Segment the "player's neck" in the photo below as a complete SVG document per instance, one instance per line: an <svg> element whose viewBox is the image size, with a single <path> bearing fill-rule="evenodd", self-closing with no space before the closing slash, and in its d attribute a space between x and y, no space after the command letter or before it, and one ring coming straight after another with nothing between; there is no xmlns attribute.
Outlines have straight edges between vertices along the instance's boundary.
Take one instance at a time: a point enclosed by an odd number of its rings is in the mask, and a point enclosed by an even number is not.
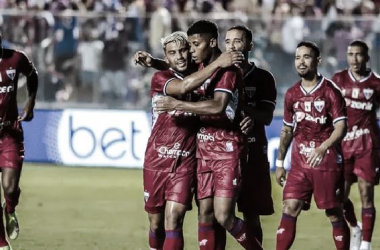
<svg viewBox="0 0 380 250"><path fill-rule="evenodd" d="M242 69L244 73L244 74L250 70L251 68L251 62L250 64L248 60L244 60L244 62L243 60L241 64L240 64Z"/></svg>
<svg viewBox="0 0 380 250"><path fill-rule="evenodd" d="M217 59L221 54L222 53L220 49L218 47L214 49L212 54L211 55L210 59L204 62L203 61L204 66L207 66L208 65Z"/></svg>
<svg viewBox="0 0 380 250"><path fill-rule="evenodd" d="M351 73L354 77L356 80L360 80L368 76L369 72L366 67L367 66L363 67L358 71L356 72L350 69L349 69Z"/></svg>
<svg viewBox="0 0 380 250"><path fill-rule="evenodd" d="M306 76L301 78L301 84L304 89L308 92L314 88L318 83L320 80L320 79L322 76L318 74L312 74L314 75Z"/></svg>

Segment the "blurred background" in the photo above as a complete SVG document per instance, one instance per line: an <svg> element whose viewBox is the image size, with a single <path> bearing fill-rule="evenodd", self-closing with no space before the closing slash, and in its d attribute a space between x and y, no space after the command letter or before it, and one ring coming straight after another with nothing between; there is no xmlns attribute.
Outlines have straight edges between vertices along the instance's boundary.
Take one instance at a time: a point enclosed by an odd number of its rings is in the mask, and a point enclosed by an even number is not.
<svg viewBox="0 0 380 250"><path fill-rule="evenodd" d="M278 95L274 122L267 128L268 142L268 156L273 171L279 140L279 132L282 124L283 98L285 92L298 78L292 62L296 46L301 40L312 40L318 44L322 53L322 64L319 71L326 77L331 77L335 71L346 68L346 47L354 39L362 39L369 45L371 58L370 67L380 73L380 0L124 0L0 0L0 29L3 35L3 47L24 50L38 69L40 83L34 121L23 124L25 132L26 162L21 180L22 196L18 211L21 225L20 239L12 243L14 249L40 250L85 249L147 249L148 221L143 208L142 167L146 144L151 129L150 110L150 82L155 70L135 66L132 57L137 50L146 50L156 57L164 57L159 39L174 31L181 30L186 31L191 23L200 19L210 19L218 24L220 31L219 45L224 51L224 38L226 30L233 25L244 24L253 30L254 49L250 54L250 60L273 73L277 81ZM299 232L293 250L332 249L333 243L330 233L330 226L322 211L318 211L313 204L308 216L300 216ZM274 249L277 226L281 216L281 204L282 189L273 182L273 195L276 213L263 219L265 249ZM194 208L185 219L185 249L197 249L196 230L197 216ZM19 108L23 105L26 95L26 79L20 77L18 94ZM375 227L372 249L380 249L379 227ZM355 186L352 190L356 211L360 211L360 200ZM239 249L235 241L228 239L228 249ZM380 195L376 192L376 207L380 206Z"/></svg>

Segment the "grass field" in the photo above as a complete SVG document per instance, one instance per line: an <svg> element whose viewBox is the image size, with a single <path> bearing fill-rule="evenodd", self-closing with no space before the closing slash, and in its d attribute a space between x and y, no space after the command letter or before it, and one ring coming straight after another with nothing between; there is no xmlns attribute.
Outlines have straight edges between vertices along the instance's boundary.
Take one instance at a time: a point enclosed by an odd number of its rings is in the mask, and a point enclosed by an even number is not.
<svg viewBox="0 0 380 250"><path fill-rule="evenodd" d="M132 250L147 249L148 220L143 208L142 171L138 170L87 168L79 168L25 165L21 182L22 193L18 212L21 229L19 238L11 244L14 250L123 250L121 249ZM330 224L323 211L317 210L313 204L311 210L302 214L298 220L296 241L292 249L301 250L334 249ZM273 195L276 207L275 216L263 217L262 221L264 230L264 248L270 250L275 249L275 240L277 227L281 216L281 190L277 185L273 185ZM190 211L186 217L184 230L185 240L185 249L197 249L197 226L196 211ZM374 234L372 250L380 249L380 223L378 219ZM361 211L356 186L353 189L353 199L355 203L357 214ZM228 235L228 249L241 249ZM376 186L376 206L380 209L380 189Z"/></svg>

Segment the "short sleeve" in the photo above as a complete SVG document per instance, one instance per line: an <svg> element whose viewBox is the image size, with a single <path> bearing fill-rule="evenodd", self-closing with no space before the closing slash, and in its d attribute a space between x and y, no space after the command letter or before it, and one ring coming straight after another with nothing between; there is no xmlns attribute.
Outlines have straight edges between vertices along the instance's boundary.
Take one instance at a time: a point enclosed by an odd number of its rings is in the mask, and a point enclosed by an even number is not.
<svg viewBox="0 0 380 250"><path fill-rule="evenodd" d="M276 87L275 79L271 73L265 71L265 75L262 79L262 84L258 85L258 94L257 92L258 99L257 103L258 107L270 107L274 109L275 109L276 103L277 92Z"/></svg>
<svg viewBox="0 0 380 250"><path fill-rule="evenodd" d="M214 92L226 92L232 94L233 94L235 89L236 89L237 81L240 81L238 72L231 70L226 70L221 77L221 79L216 83L215 87Z"/></svg>
<svg viewBox="0 0 380 250"><path fill-rule="evenodd" d="M166 87L169 82L175 79L175 78L171 72L167 70L168 71L164 71L156 72L153 77L151 83L151 91L153 92L160 93L164 93L165 96L166 94Z"/></svg>
<svg viewBox="0 0 380 250"><path fill-rule="evenodd" d="M292 95L290 90L289 89L286 93L284 100L284 116L283 121L285 125L293 127L294 126L293 115L293 106Z"/></svg>
<svg viewBox="0 0 380 250"><path fill-rule="evenodd" d="M330 109L329 112L331 116L334 125L338 121L342 120L347 119L346 110L346 106L345 101L339 89L332 86L328 93L327 92L327 97L329 101L330 105Z"/></svg>

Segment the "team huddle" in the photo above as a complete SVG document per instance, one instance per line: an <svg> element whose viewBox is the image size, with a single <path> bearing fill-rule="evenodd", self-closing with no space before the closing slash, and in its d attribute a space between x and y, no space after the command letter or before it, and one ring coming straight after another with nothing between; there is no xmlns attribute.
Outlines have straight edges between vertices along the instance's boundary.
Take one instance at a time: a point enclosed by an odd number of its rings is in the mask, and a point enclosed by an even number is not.
<svg viewBox="0 0 380 250"><path fill-rule="evenodd" d="M201 20L192 24L186 32L175 32L162 39L165 60L153 58L148 52L139 51L134 55L135 62L141 65L158 69L151 81L152 113L153 128L146 150L143 174L145 207L150 222L149 239L149 249L184 249L184 241L182 229L186 211L192 208L192 200L194 195L198 209L198 240L200 249L226 249L226 230L245 249L262 249L263 237L259 215L270 215L274 213L267 150L265 127L271 123L276 103L276 84L272 74L248 61L248 55L253 47L251 30L244 26L235 26L228 29L225 39L226 53L218 48L218 26L209 20ZM376 108L380 101L380 78L366 68L369 57L368 47L364 42L357 40L349 44L347 56L349 69L336 73L330 81L317 72L321 57L319 49L314 43L305 41L298 44L295 54L295 67L301 79L288 90L285 96L284 119L276 165L276 181L283 187L283 215L277 231L276 250L290 249L295 238L297 218L301 211L309 209L312 195L318 208L324 210L332 225L332 233L336 249L371 249L371 240L375 222L374 187L379 181L379 134L376 117ZM357 181L362 201L362 222L357 221L352 202L349 200L350 186ZM291 168L287 176L284 167L284 159L292 141ZM244 219L238 218L235 214L236 203ZM351 235L347 221L352 229Z"/></svg>

